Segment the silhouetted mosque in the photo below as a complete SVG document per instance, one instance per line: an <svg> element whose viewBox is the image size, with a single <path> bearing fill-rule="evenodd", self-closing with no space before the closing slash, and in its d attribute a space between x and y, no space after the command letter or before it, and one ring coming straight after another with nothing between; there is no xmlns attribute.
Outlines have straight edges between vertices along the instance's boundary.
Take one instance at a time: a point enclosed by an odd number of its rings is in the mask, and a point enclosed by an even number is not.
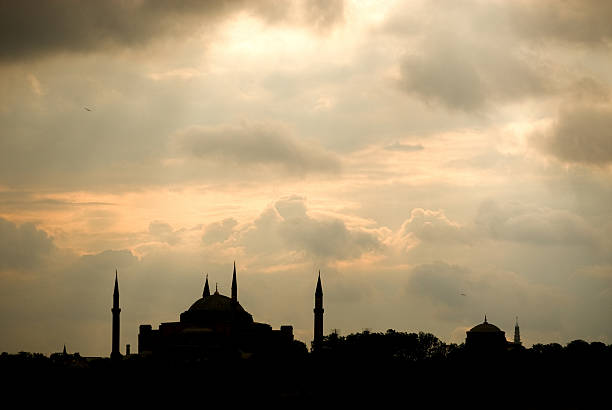
<svg viewBox="0 0 612 410"><path fill-rule="evenodd" d="M474 352L489 353L502 352L510 348L521 348L520 332L518 322L518 316L516 319L513 342L508 342L505 337L505 332L498 327L488 322L485 314L484 322L475 326L466 332L466 347L469 351Z"/></svg>
<svg viewBox="0 0 612 410"><path fill-rule="evenodd" d="M252 315L245 310L238 301L238 289L235 262L230 297L220 294L217 289L211 294L207 276L201 297L192 304L190 308L180 315L180 321L160 324L159 329L154 329L148 324L141 325L139 329L138 342L138 354L187 360L227 357L240 358L247 358L253 355L263 355L289 351L294 345L293 327L288 325L281 326L279 330L273 330L269 324L254 321Z"/></svg>
<svg viewBox="0 0 612 410"><path fill-rule="evenodd" d="M245 310L238 301L238 291L235 261L234 262L230 297L219 294L217 287L212 295L206 275L202 297L195 301L188 310L180 314L180 321L161 323L158 329L154 329L148 324L140 325L138 339L138 354L144 356L152 356L188 360L196 360L226 357L247 358L253 356L295 352L302 343L294 339L292 325L282 325L279 330L273 330L269 324L254 321L252 315ZM501 352L511 349L523 349L517 316L514 331L514 338L512 342L507 341L503 330L488 322L485 314L484 322L473 327L466 332L466 349L473 353L492 353ZM311 349L316 352L323 343L323 294L320 271L319 271L314 298L314 335ZM113 298L112 317L112 342L111 359L121 358L120 347L120 317L118 275L116 270ZM126 355L130 354L130 345L126 345Z"/></svg>

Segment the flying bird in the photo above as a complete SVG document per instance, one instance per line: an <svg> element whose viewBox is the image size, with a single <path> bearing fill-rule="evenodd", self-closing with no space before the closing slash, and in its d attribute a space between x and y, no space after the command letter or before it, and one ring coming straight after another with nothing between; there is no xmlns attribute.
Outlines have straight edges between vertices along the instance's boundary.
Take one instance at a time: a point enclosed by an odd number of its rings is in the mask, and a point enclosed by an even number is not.
<svg viewBox="0 0 612 410"><path fill-rule="evenodd" d="M85 107L83 108L87 111L93 111L87 107Z"/></svg>
<svg viewBox="0 0 612 410"><path fill-rule="evenodd" d="M462 296L466 296L466 294L464 293L459 294Z"/></svg>

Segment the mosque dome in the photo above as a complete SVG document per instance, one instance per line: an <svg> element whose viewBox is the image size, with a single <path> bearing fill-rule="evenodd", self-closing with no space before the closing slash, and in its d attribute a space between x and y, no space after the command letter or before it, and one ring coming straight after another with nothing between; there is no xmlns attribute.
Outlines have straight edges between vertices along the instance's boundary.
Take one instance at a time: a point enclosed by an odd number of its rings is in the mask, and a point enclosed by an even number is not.
<svg viewBox="0 0 612 410"><path fill-rule="evenodd" d="M241 305L237 301L233 301L230 297L225 296L215 292L214 294L201 298L194 302L188 310L190 312L241 312L247 313Z"/></svg>
<svg viewBox="0 0 612 410"><path fill-rule="evenodd" d="M486 316L484 322L473 327L468 331L466 333L466 347L473 352L475 351L488 352L497 351L501 352L506 348L507 344L505 337L505 332L498 327L488 322Z"/></svg>
<svg viewBox="0 0 612 410"><path fill-rule="evenodd" d="M479 324L470 329L469 332L476 333L493 333L502 332L501 329L494 325L487 322L486 322Z"/></svg>
<svg viewBox="0 0 612 410"><path fill-rule="evenodd" d="M189 309L181 314L181 322L199 323L202 325L212 325L222 323L232 323L236 325L248 324L253 322L252 316L242 307L238 301L226 296L222 295L216 291L214 294L205 295L193 303Z"/></svg>

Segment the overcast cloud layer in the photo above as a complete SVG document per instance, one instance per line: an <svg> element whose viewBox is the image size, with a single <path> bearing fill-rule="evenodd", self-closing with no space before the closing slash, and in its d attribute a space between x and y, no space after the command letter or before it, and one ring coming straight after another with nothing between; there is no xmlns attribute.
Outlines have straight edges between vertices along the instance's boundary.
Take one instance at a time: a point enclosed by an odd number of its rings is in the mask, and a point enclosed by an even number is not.
<svg viewBox="0 0 612 410"><path fill-rule="evenodd" d="M430 331L447 342L463 342L466 330L486 316L510 337L517 315L525 345L583 339L612 343L612 206L612 7L602 1L308 1L121 1L87 2L63 0L54 2L0 2L0 256L0 351L59 351L63 345L84 355L107 355L110 350L110 307L115 268L119 271L122 311L122 342L136 346L138 324L173 321L200 296L205 272L227 294L234 259L237 264L241 303L257 320L277 326L292 323L298 338L308 344L312 337L312 304L317 271L321 270L325 297L325 332L372 330Z"/></svg>

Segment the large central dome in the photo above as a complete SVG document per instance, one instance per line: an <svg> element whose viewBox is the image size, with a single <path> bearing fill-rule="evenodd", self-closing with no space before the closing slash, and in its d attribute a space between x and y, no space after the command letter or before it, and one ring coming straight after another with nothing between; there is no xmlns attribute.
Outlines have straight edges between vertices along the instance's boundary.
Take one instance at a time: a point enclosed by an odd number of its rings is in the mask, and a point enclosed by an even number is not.
<svg viewBox="0 0 612 410"><path fill-rule="evenodd" d="M236 301L232 301L232 299L217 292L212 295L201 298L194 302L188 310L190 312L242 312L247 313L241 305Z"/></svg>
<svg viewBox="0 0 612 410"><path fill-rule="evenodd" d="M241 325L254 323L252 317L239 303L239 302L216 292L214 294L203 297L194 302L190 308L181 314L180 319L182 323L195 323L206 326L215 326L215 324L226 323L228 324Z"/></svg>
<svg viewBox="0 0 612 410"><path fill-rule="evenodd" d="M180 321L183 323L189 323L212 328L225 327L229 326L230 328L247 326L253 323L252 316L238 303L237 291L236 270L234 265L232 284L232 298L222 295L216 290L214 294L210 294L208 282L208 277L206 280L202 297L194 302L189 309L180 315Z"/></svg>
<svg viewBox="0 0 612 410"><path fill-rule="evenodd" d="M480 324L473 327L469 332L476 333L491 333L502 332L501 329L494 325L487 322L485 322Z"/></svg>

